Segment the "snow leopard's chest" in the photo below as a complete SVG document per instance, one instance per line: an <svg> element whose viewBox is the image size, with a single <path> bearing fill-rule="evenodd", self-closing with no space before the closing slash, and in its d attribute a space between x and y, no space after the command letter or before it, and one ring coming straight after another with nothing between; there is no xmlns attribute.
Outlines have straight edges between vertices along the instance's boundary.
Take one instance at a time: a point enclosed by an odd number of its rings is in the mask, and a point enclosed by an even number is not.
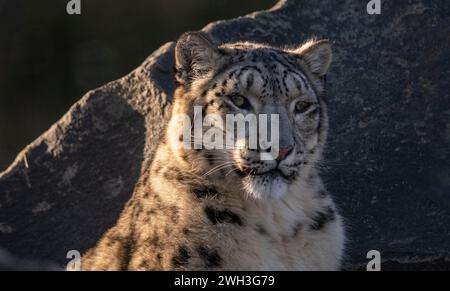
<svg viewBox="0 0 450 291"><path fill-rule="evenodd" d="M246 216L246 227L234 233L234 237L224 240L222 248L227 249L231 269L258 270L336 270L339 266L343 247L344 237L341 218L337 212L320 215L314 219L307 213L300 208L291 208L283 206L278 208L269 207L251 211Z"/></svg>

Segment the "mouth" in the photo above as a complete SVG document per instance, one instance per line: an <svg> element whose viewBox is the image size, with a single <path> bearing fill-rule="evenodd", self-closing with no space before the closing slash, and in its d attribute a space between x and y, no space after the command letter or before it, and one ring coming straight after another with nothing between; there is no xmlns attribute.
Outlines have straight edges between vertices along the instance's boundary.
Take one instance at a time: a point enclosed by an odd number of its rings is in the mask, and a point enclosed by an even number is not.
<svg viewBox="0 0 450 291"><path fill-rule="evenodd" d="M260 173L245 174L245 178L243 180L244 190L250 195L254 197L260 198L267 197L281 197L286 194L289 188L289 184L293 183L291 178L290 180L282 171L276 168Z"/></svg>
<svg viewBox="0 0 450 291"><path fill-rule="evenodd" d="M280 178L286 181L288 181L292 180L293 174L289 175L289 176L283 173L280 169L276 167L270 170L263 172L257 173L259 172L254 172L253 169L248 169L242 170L240 171L243 176L256 177L258 177L265 176L273 178Z"/></svg>

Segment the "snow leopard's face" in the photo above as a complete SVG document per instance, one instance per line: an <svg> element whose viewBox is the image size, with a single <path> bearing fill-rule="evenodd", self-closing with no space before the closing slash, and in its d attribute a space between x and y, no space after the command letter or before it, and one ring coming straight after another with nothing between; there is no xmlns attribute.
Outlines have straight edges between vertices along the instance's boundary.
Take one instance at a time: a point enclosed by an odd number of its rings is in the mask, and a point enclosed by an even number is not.
<svg viewBox="0 0 450 291"><path fill-rule="evenodd" d="M327 128L327 117L326 106L322 97L325 75L331 61L331 51L329 43L325 41L311 41L294 50L282 50L270 47L246 43L230 44L217 47L202 33L184 34L177 43L176 53L177 79L180 84L176 94L174 114L184 114L191 117L191 127L182 133L189 135L189 143L194 149L180 148L179 153L203 170L204 175L221 179L229 183L239 183L248 195L259 198L266 197L281 196L288 190L289 186L301 176L303 170L314 165L319 158L325 141ZM178 129L183 127L179 122L172 122L174 142L182 142ZM203 126L198 133L194 125L197 118ZM231 116L235 117L233 126L226 120ZM231 148L229 141L230 136L234 137ZM263 128L267 130L266 134L260 133ZM245 134L237 134L241 128ZM252 132L257 134L250 137Z"/></svg>

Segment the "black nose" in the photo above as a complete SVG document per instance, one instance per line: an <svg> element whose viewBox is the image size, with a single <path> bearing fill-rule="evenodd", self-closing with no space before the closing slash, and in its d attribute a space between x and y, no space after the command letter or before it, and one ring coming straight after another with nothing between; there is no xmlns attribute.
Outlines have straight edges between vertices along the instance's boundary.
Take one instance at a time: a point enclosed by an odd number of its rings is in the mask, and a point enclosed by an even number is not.
<svg viewBox="0 0 450 291"><path fill-rule="evenodd" d="M290 147L281 147L279 148L278 157L275 159L279 162L283 160L292 152L293 148L293 146L288 146Z"/></svg>

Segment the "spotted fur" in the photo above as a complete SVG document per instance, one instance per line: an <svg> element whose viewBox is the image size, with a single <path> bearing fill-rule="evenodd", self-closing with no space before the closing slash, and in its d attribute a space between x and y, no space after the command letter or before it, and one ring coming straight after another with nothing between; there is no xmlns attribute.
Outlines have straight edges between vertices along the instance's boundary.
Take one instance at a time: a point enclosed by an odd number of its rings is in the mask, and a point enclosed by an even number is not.
<svg viewBox="0 0 450 291"><path fill-rule="evenodd" d="M327 193L318 173L319 163L327 135L328 121L325 97L325 77L331 62L331 48L328 41L311 40L295 49L283 49L255 43L239 43L216 45L203 32L186 33L178 40L175 53L177 87L174 97L172 116L163 139L157 150L152 166L144 175L118 221L82 259L82 268L88 270L339 270L345 240L342 219L331 198ZM214 114L223 117L227 114L280 114L280 147L284 152L275 160L265 161L260 159L260 153L268 150L263 148L209 149L200 141L191 139L192 150L177 146L183 138L183 128L175 117L179 114L187 114L194 120L194 106L201 106L203 114ZM212 123L202 130L221 129L220 125Z"/></svg>

